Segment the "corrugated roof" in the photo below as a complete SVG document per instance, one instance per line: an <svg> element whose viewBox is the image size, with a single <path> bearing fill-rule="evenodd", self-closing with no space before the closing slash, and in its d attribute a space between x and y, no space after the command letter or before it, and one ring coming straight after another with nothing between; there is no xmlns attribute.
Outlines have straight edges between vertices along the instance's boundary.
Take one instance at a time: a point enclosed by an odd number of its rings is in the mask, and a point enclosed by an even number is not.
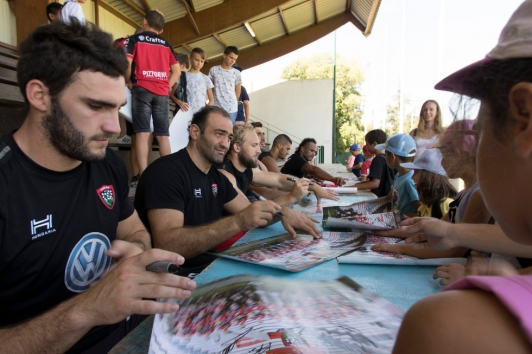
<svg viewBox="0 0 532 354"><path fill-rule="evenodd" d="M276 12L273 14L256 21L250 23L256 35L256 37L261 43L265 43L269 41L273 40L286 35L282 20L278 12Z"/></svg>
<svg viewBox="0 0 532 354"><path fill-rule="evenodd" d="M142 24L142 19L143 21L144 16L132 7L130 6L122 0L108 0L107 3L114 8L123 14L139 24Z"/></svg>
<svg viewBox="0 0 532 354"><path fill-rule="evenodd" d="M230 46L236 46L240 50L242 50L258 45L257 42L251 35L244 25L242 25L225 32L219 34L224 43Z"/></svg>
<svg viewBox="0 0 532 354"><path fill-rule="evenodd" d="M187 15L186 9L183 3L179 0L151 0L147 3L149 3L152 9L156 9L162 12L165 18L165 22L172 21L178 19Z"/></svg>
<svg viewBox="0 0 532 354"><path fill-rule="evenodd" d="M353 15L365 26L367 26L367 22L374 2L375 0L355 0L357 1L352 1L350 10Z"/></svg>
<svg viewBox="0 0 532 354"><path fill-rule="evenodd" d="M327 19L343 13L346 11L346 2L342 1L332 0L316 0L315 3L316 7L317 17L318 23Z"/></svg>
<svg viewBox="0 0 532 354"><path fill-rule="evenodd" d="M312 0L291 0L279 7L283 10L285 10L295 6L302 3L306 2L310 2Z"/></svg>
<svg viewBox="0 0 532 354"><path fill-rule="evenodd" d="M311 26L315 24L314 5L313 1L307 1L299 4L295 6L288 8L283 11L284 17L285 18L289 33Z"/></svg>
<svg viewBox="0 0 532 354"><path fill-rule="evenodd" d="M219 57L221 56L225 48L225 46L218 41L215 37L207 37L207 38L197 41L188 44L191 48L198 47L203 49L206 53L206 58L207 60Z"/></svg>
<svg viewBox="0 0 532 354"><path fill-rule="evenodd" d="M190 56L190 52L191 53L188 49L183 46L176 46L178 47L174 47L175 52L179 54L186 54Z"/></svg>
<svg viewBox="0 0 532 354"><path fill-rule="evenodd" d="M278 13L278 9L277 8L261 14L260 15L255 17L248 20L250 23L270 16Z"/></svg>
<svg viewBox="0 0 532 354"><path fill-rule="evenodd" d="M224 2L224 0L191 0L190 2L195 12L198 12L206 9L220 4Z"/></svg>

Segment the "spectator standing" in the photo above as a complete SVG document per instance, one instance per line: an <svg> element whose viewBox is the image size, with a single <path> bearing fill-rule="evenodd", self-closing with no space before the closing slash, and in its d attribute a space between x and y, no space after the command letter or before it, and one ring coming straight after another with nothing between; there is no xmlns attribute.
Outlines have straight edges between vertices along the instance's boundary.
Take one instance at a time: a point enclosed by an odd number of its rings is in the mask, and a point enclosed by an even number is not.
<svg viewBox="0 0 532 354"><path fill-rule="evenodd" d="M87 0L66 0L62 7L61 12L61 19L67 24L71 24L71 18L75 18L77 20L82 24L85 24L85 19L82 7L80 4L84 4Z"/></svg>
<svg viewBox="0 0 532 354"><path fill-rule="evenodd" d="M169 138L169 90L175 83L180 75L180 66L169 43L158 35L163 32L164 22L164 16L158 11L150 9L143 20L143 32L130 37L126 45L127 56L130 66L127 78L129 80L133 62L135 66L135 81L132 88L132 112L134 131L136 135L136 151L139 168L141 176L148 164L150 145L150 119L153 118L154 129L153 134L158 143L160 157L170 154L171 150Z"/></svg>
<svg viewBox="0 0 532 354"><path fill-rule="evenodd" d="M224 51L222 64L211 68L209 72L209 77L212 81L214 85L214 105L225 109L229 114L233 124L235 124L238 111L238 98L240 97L241 85L241 73L233 67L238 57L239 53L238 49L234 46L228 46Z"/></svg>
<svg viewBox="0 0 532 354"><path fill-rule="evenodd" d="M427 100L422 106L418 123L418 127L412 130L410 134L414 139L416 143L417 153L414 159L415 160L422 155L426 148L436 144L440 136L443 132L441 110L439 104L434 100Z"/></svg>
<svg viewBox="0 0 532 354"><path fill-rule="evenodd" d="M250 117L249 96L245 87L242 84L241 88L241 92L238 101L238 109L236 121L236 124L250 124ZM242 72L242 67L235 65L233 65L233 69L234 68Z"/></svg>
<svg viewBox="0 0 532 354"><path fill-rule="evenodd" d="M61 19L61 12L62 6L60 3L56 2L50 2L46 7L46 14L48 19L50 23L57 21Z"/></svg>
<svg viewBox="0 0 532 354"><path fill-rule="evenodd" d="M195 113L205 106L212 106L214 102L213 93L213 84L209 77L199 71L203 68L206 56L204 49L198 48L194 48L191 53L190 60L190 70L185 74L186 80L186 95L187 103L182 104L174 100L183 111L192 110L193 115Z"/></svg>
<svg viewBox="0 0 532 354"><path fill-rule="evenodd" d="M348 164L347 165L346 170L351 172L358 178L362 177L361 176L361 169L362 165L365 160L364 156L362 154L362 150L359 145L355 143L355 144L351 145L350 150L351 155L348 160Z"/></svg>

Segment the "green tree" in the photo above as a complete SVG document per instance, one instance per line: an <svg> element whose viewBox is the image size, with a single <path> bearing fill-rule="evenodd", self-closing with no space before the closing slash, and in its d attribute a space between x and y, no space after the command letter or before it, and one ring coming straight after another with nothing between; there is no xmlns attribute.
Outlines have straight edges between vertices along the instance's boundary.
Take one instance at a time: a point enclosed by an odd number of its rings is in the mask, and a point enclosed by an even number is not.
<svg viewBox="0 0 532 354"><path fill-rule="evenodd" d="M390 136L399 132L399 125L400 103L400 92L399 90L393 98L392 102L386 105L387 119L385 123L385 129L384 129L388 136ZM415 115L412 111L411 101L408 97L404 97L404 111L403 132L407 134L413 129L417 127L418 119L417 112Z"/></svg>
<svg viewBox="0 0 532 354"><path fill-rule="evenodd" d="M364 130L362 122L362 98L359 91L364 78L362 71L356 61L339 56L337 56L336 79L336 154L346 152L351 144L355 142L359 143L364 143ZM296 60L291 64L283 69L281 79L292 80L319 79L324 78L333 78L334 68L333 58L331 54L325 53L317 54L310 58L300 58Z"/></svg>

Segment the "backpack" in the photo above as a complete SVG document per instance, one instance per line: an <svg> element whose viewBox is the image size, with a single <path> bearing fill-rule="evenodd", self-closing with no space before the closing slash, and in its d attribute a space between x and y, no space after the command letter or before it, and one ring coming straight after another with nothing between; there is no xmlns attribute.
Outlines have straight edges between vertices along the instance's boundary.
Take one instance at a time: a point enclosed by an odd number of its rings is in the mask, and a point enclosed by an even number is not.
<svg viewBox="0 0 532 354"><path fill-rule="evenodd" d="M186 89L187 83L186 76L186 72L182 71L181 74L178 86L174 93L174 96L181 101L188 103L187 98ZM176 108L174 111L174 115L179 111L180 107L176 104Z"/></svg>

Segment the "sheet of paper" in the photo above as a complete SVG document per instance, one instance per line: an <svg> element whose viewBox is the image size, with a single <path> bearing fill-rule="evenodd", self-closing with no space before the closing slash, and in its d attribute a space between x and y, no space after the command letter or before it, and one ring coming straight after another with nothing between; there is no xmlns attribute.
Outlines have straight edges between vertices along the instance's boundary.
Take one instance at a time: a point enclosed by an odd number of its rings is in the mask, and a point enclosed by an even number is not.
<svg viewBox="0 0 532 354"><path fill-rule="evenodd" d="M178 151L185 147L188 143L189 131L188 132L189 125L193 115L191 110L186 112L179 110L173 119L170 125L169 130L170 137L171 151L173 153Z"/></svg>
<svg viewBox="0 0 532 354"><path fill-rule="evenodd" d="M276 236L249 242L232 247L220 253L211 253L217 256L260 265L281 269L292 272L297 272L327 261L347 252L362 246L365 242L365 237L363 237L361 232L335 232L323 231L321 239L314 239L311 235L300 234L295 238L288 234L284 234Z"/></svg>

